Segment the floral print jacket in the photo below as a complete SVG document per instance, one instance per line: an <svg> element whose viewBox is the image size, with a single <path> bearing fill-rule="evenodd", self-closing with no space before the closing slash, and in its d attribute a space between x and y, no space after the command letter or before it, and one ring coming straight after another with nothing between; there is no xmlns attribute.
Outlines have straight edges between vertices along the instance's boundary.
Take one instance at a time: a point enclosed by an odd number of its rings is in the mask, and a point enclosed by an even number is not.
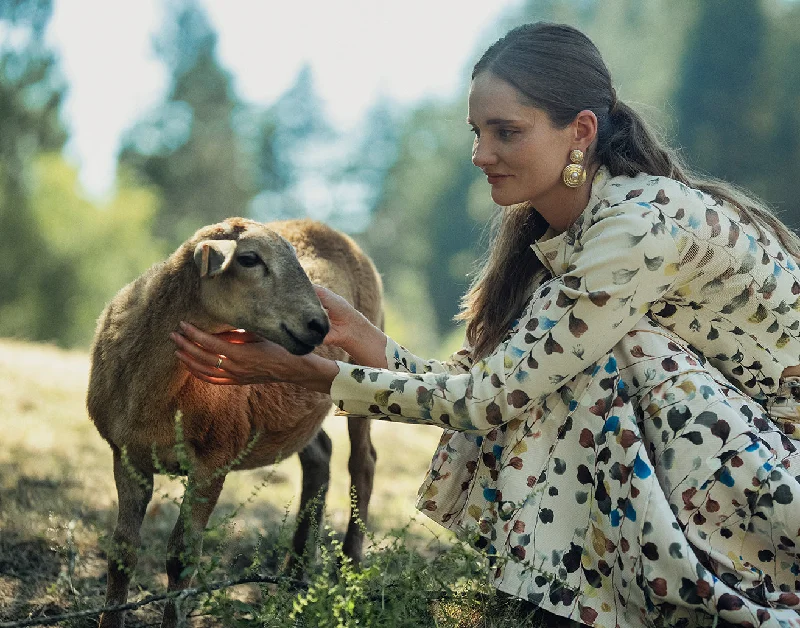
<svg viewBox="0 0 800 628"><path fill-rule="evenodd" d="M594 179L589 205L567 232L532 246L554 277L538 287L504 342L489 356L472 364L466 348L447 363L419 360L391 342L387 350L390 368L403 373L342 364L330 392L335 402L347 413L407 422L424 422L464 432L487 433L495 427L535 412L547 397L614 346L646 314L697 349L735 385L762 404L776 403L782 370L800 363L800 271L776 241L744 223L734 207L671 179L646 175L612 177L601 167Z"/></svg>
<svg viewBox="0 0 800 628"><path fill-rule="evenodd" d="M785 368L800 364L800 271L778 244L742 222L734 208L667 178L645 176L611 178L603 168L596 174L588 207L566 233L545 236L531 246L551 275L532 287L532 296L496 351L484 359L473 362L467 345L447 362L420 359L389 339L386 350L388 370L341 363L330 393L342 413L446 428L419 494L419 509L433 520L468 537L491 558L495 587L596 627L650 625L656 615L697 625L717 610L741 615L752 625L772 625L752 620L765 610L731 594L717 577L685 578L702 572L702 565L666 557L688 557L693 551L662 486L689 486L689 492L701 490L712 473L720 473L720 461L692 440L673 438L684 447L668 451L678 461L654 468L648 448L670 441L663 434L649 442L639 423L638 399L649 398L646 415L669 411L677 393L726 408L741 416L716 452L725 459L750 446L756 432L775 433L774 444L748 455L783 459L774 452L796 450L784 435L758 417L759 407L788 418L781 429L794 437L797 401L780 377ZM694 538L704 552L743 553L735 539L721 542L719 531L710 523ZM717 450L716 427L701 426L706 449ZM712 414L700 409L696 421L708 423ZM737 491L751 484L747 476L736 483ZM734 599L739 610L724 609ZM692 372L711 378L692 380Z"/></svg>

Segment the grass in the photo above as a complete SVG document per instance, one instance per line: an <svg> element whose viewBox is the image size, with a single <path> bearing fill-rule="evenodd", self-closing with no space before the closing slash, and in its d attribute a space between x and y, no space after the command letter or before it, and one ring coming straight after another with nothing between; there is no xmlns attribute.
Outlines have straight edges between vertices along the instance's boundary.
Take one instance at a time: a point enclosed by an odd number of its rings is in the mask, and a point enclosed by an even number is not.
<svg viewBox="0 0 800 628"><path fill-rule="evenodd" d="M342 560L339 542L349 516L348 440L345 420L331 416L324 426L334 442L331 485L317 557L311 567L306 592L262 584L241 585L206 595L197 603L190 626L431 626L500 628L520 625L518 612L500 609L485 587L481 558L415 511L415 495L440 434L436 428L375 422L372 435L378 456L364 569L355 570ZM111 452L88 419L84 405L89 363L86 352L0 339L0 432L3 436L0 452L0 622L101 607L104 599L106 562L104 548L116 522L116 496L111 467ZM230 474L206 536L201 576L211 581L233 579L260 572L275 573L288 546L300 484L300 464L294 456L272 467ZM129 600L165 591L164 552L183 489L180 480L157 476L155 495L143 524L140 556ZM127 614L128 627L159 625L161 605L153 604ZM64 627L96 626L96 617L65 621ZM447 600L427 600L437 592L448 595Z"/></svg>

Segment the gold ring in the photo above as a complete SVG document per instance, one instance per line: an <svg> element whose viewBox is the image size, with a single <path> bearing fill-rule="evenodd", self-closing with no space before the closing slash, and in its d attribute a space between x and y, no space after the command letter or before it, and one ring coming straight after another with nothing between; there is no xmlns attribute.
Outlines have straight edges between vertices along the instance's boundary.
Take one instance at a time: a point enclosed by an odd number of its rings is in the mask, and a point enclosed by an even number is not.
<svg viewBox="0 0 800 628"><path fill-rule="evenodd" d="M223 361L223 356L220 356L216 365L216 369L220 369Z"/></svg>

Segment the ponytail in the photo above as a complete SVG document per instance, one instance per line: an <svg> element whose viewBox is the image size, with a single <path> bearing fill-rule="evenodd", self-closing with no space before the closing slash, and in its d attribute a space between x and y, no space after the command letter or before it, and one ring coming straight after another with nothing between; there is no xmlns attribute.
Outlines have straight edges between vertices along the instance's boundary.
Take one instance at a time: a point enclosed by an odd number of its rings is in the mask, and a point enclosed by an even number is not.
<svg viewBox="0 0 800 628"><path fill-rule="evenodd" d="M677 153L667 148L654 134L638 113L624 103L617 101L614 108L600 121L594 159L596 163L606 166L613 177L623 175L632 177L642 173L674 179L689 187L704 192L717 199L728 202L736 209L743 224L753 224L759 232L762 241L768 241L770 234L778 239L781 246L800 264L800 238L776 217L766 203L739 187L724 181L695 174L684 164Z"/></svg>
<svg viewBox="0 0 800 628"><path fill-rule="evenodd" d="M675 165L672 156L662 146L638 114L626 104L620 101L616 101L612 110L607 114L598 116L598 132L596 148L594 157L595 161L607 167L612 176L624 175L632 177L642 172L654 173L659 172L669 172L668 176L672 175Z"/></svg>

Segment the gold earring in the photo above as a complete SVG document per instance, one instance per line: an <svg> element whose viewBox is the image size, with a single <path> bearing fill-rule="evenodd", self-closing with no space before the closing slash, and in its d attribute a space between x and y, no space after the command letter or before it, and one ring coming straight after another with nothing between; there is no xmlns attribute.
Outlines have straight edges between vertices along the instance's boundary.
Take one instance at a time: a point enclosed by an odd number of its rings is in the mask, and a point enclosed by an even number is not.
<svg viewBox="0 0 800 628"><path fill-rule="evenodd" d="M562 176L563 181L566 186L572 188L577 188L583 185L586 180L586 172L582 163L584 159L584 153L578 149L574 149L570 151L569 158L572 163L566 166L563 171Z"/></svg>

